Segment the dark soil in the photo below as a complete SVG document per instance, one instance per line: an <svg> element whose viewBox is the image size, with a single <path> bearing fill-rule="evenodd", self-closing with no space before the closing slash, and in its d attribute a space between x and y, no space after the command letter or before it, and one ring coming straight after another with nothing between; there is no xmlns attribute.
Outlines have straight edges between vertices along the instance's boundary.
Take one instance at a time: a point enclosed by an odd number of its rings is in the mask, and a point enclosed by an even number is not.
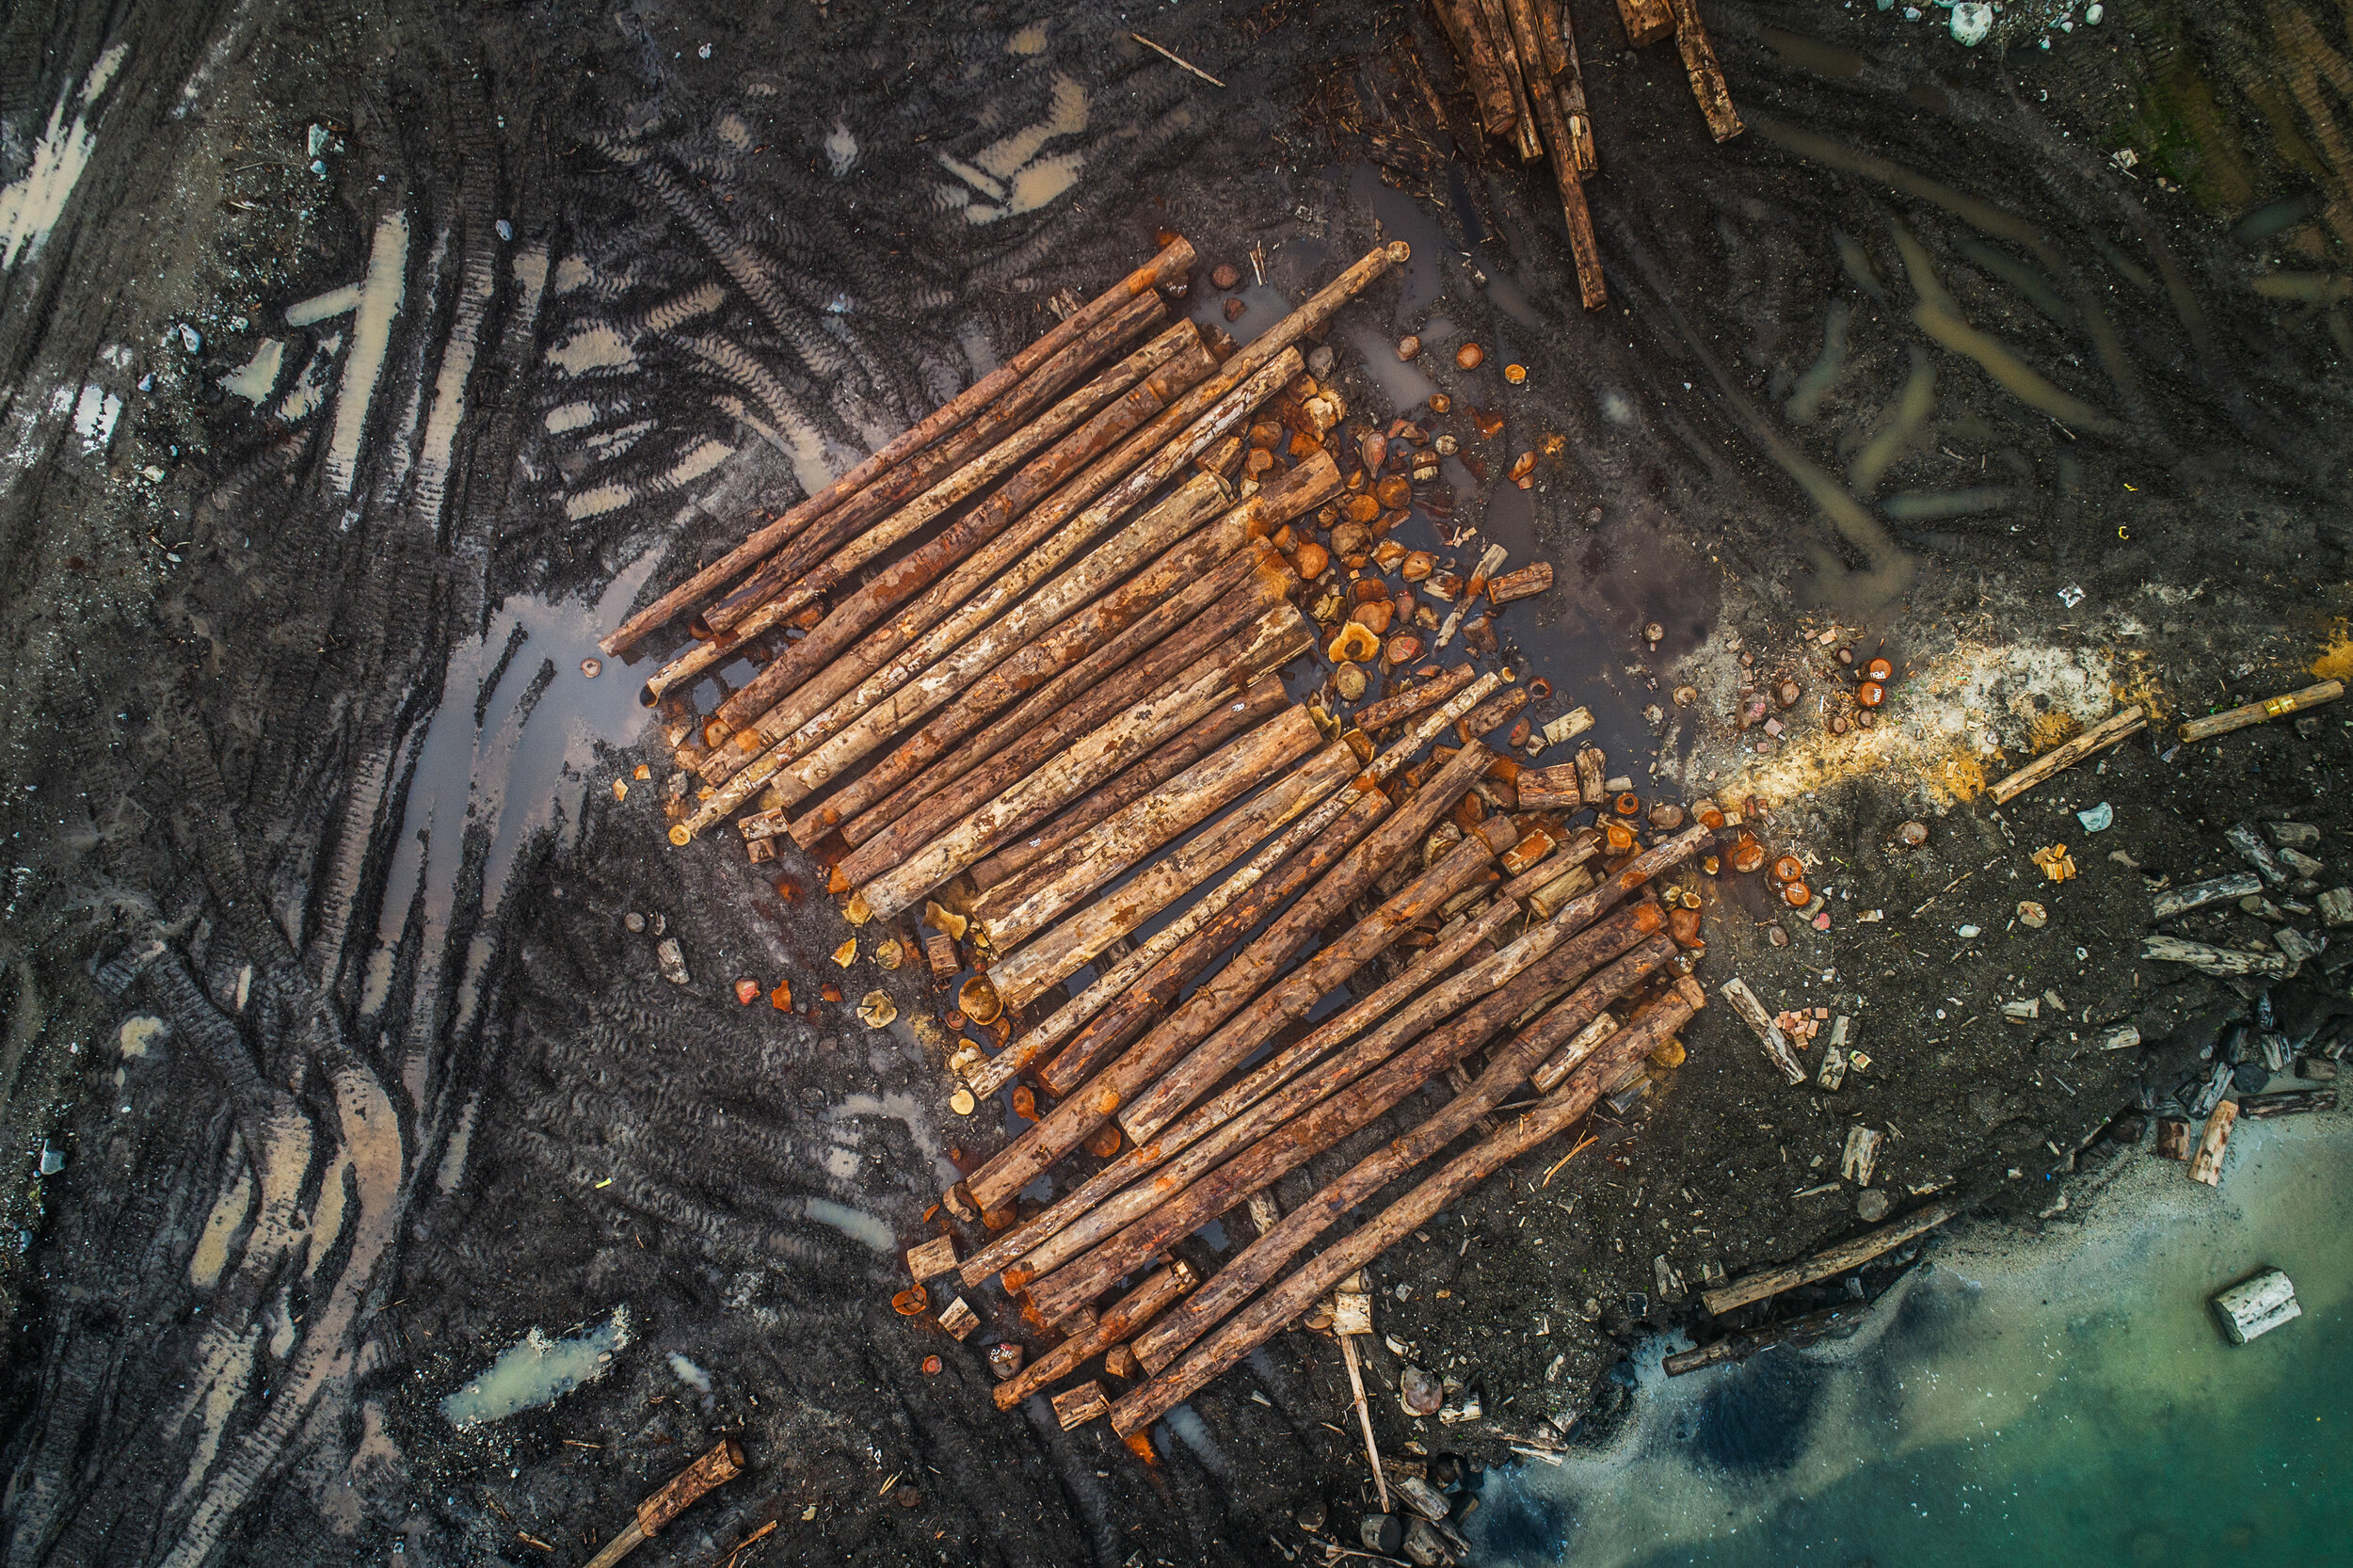
<svg viewBox="0 0 2353 1568"><path fill-rule="evenodd" d="M1545 177L1479 145L1425 11L1292 4L1039 18L989 7L284 8L20 6L0 32L0 184L71 149L84 82L117 45L79 181L40 245L0 253L8 899L0 921L8 1201L5 1551L8 1563L583 1560L647 1490L727 1432L753 1467L632 1560L710 1563L771 1519L752 1562L1258 1562L1302 1544L1290 1511L1320 1496L1345 1528L1366 1481L1331 1341L1286 1334L1158 1430L1148 1467L1104 1429L994 1411L980 1347L1019 1327L992 1285L962 1345L889 1311L904 1269L854 1217L912 1241L955 1146L994 1147L1004 1111L958 1120L932 1031L868 1032L850 1005L880 984L912 1023L939 1010L903 974L830 964L845 926L712 837L681 854L661 840L659 737L596 720L549 611L640 568L656 590L1043 328L1053 291L1098 289L1178 229L1210 265L1266 247L1270 284L1294 297L1388 233L1417 248L1331 335L1353 405L1389 415L1380 345L1439 316L1490 351L1453 395L1509 415L1454 518L1559 570L1558 586L1506 616L1504 658L1597 714L1596 736L1648 797L1758 796L1762 837L1808 859L1831 928L1774 911L1752 878L1712 881L1705 981L1849 1016L1870 1064L1834 1094L1785 1089L1726 1008L1710 1007L1646 1098L1518 1165L1381 1262L1371 1372L1394 1388L1399 1345L1483 1396L1481 1423L1418 1425L1378 1398L1384 1442L1476 1454L1625 1398L1609 1371L1640 1334L1710 1326L1657 1281L1789 1259L1858 1228L1856 1187L1831 1184L1849 1124L1888 1130L1875 1183L1905 1208L1931 1191L2029 1224L2051 1210L2118 1111L2166 1096L2246 996L2137 956L2151 882L2236 869L2221 828L2267 814L2320 824L2331 871L2343 856L2345 728L2337 709L2175 751L2181 717L2308 683L2345 615L2347 307L2324 286L2259 293L2257 276L2343 274L2347 192L2310 72L2342 17L2131 8L2041 47L2018 8L1998 53L1870 8L1738 3L1706 9L1748 134L1709 142L1670 47L1626 55L1608 8L1575 4L1605 172L1591 187L1612 305L1583 314ZM626 1304L635 1336L606 1376L543 1409L459 1434L437 1404L525 1334L594 1324ZM405 291L355 450L336 447L354 318L286 326L285 307L362 279L391 215L407 215ZM1979 792L2118 696L2155 705L2152 731L1995 811ZM1925 331L1914 305L1935 295L2097 418L2056 419ZM1836 646L1899 666L1874 729L1828 730L1854 712ZM2332 1028L2342 967L2321 963L2275 998ZM1745 727L1744 681L1801 681L1781 735ZM1278 1190L1290 1201L1430 1103L1414 1100ZM265 406L219 388L269 337L284 346ZM629 912L663 915L694 976L669 985ZM739 976L791 980L809 1016L735 1003ZM450 774L426 735L509 713ZM1227 81L1215 89L1132 42L1131 24ZM2229 907L2192 934L2239 942L2272 928ZM408 874L422 822L442 836L423 896ZM2049 884L2029 856L2058 842L2081 874ZM2091 1051L2094 1032L2129 1020L2147 1049ZM1520 451L1540 454L1533 490L1499 487ZM2034 1023L2004 1024L2000 1003L2050 992ZM1056 136L982 168L1019 129ZM324 402L289 404L315 356Z"/></svg>

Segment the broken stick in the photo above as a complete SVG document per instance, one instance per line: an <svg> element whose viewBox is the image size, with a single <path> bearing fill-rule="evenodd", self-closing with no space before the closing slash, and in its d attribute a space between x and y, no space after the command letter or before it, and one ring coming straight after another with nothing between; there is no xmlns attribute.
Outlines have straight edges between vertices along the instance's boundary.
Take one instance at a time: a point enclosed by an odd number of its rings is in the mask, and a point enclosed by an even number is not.
<svg viewBox="0 0 2353 1568"><path fill-rule="evenodd" d="M1731 1310L1801 1286L1846 1272L1937 1226L1960 1211L1953 1204L1937 1204L1795 1263L1754 1272L1701 1294L1702 1303L1712 1316L1721 1316Z"/></svg>
<svg viewBox="0 0 2353 1568"><path fill-rule="evenodd" d="M2178 732L2181 742L2195 742L2329 702L2344 696L2344 683L2329 679L2315 685L2262 701L2252 703L2182 724Z"/></svg>
<svg viewBox="0 0 2353 1568"><path fill-rule="evenodd" d="M710 1491L742 1473L744 1454L733 1437L725 1439L641 1502L632 1522L590 1560L586 1568L610 1568Z"/></svg>
<svg viewBox="0 0 2353 1568"><path fill-rule="evenodd" d="M2135 705L2121 709L1991 787L1989 793L1996 803L2006 803L2047 777L2145 728L2146 714L2141 707Z"/></svg>

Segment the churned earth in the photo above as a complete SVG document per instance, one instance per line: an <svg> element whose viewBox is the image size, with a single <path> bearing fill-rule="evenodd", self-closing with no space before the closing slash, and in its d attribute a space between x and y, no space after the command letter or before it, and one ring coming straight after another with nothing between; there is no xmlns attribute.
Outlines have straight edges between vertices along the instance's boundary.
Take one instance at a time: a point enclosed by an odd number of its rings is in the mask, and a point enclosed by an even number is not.
<svg viewBox="0 0 2353 1568"><path fill-rule="evenodd" d="M2025 1228L2054 1223L2078 1168L2153 1157L2099 1133L2172 1084L2247 998L2137 954L2152 884L2237 869L2221 830L2264 816L2319 825L2325 888L2345 872L2345 710L2176 748L2174 723L2346 670L2346 35L2332 8L2109 5L2100 24L2020 7L1975 51L1903 10L1728 2L1705 10L1748 131L1711 143L1669 45L1628 54L1609 8L1575 2L1603 168L1590 187L1611 304L1582 312L1545 176L1479 142L1438 33L1420 8L1289 3L1108 13L933 4L300 8L219 3L18 7L0 31L0 653L5 653L7 1208L4 1551L11 1563L584 1560L686 1458L734 1433L752 1467L632 1560L740 1562L1248 1563L1308 1548L1292 1512L1318 1498L1344 1528L1368 1482L1331 1340L1287 1333L1156 1428L1149 1465L1104 1430L993 1410L981 1346L1019 1327L992 1285L961 1345L888 1305L956 1152L995 1147L1009 1112L951 1112L936 999L902 972L830 962L846 931L806 864L751 868L720 834L677 852L661 836L666 758L624 670L580 665L620 616L1044 329L1056 290L1093 294L1181 231L1203 265L1243 266L1255 309L1295 300L1385 237L1415 248L1328 335L1353 408L1385 420L1443 391L1484 480L1452 465L1459 563L1491 538L1557 580L1501 616L1502 663L1551 684L1539 722L1577 705L1644 799L1746 801L1765 842L1805 860L1828 929L1771 903L1757 878L1686 876L1710 908L1702 980L1848 1016L1867 1064L1833 1093L1786 1088L1724 1006L1708 1008L1646 1096L1513 1168L1379 1263L1370 1363L1384 1443L1486 1459L1625 1403L1627 1350L1663 1326L1711 1332L1658 1281L1789 1259L1857 1229L1861 1191L1836 1175L1849 1125L1886 1132L1873 1185L1903 1210L1931 1192ZM2150 731L1996 809L1984 786L2124 699L2153 707ZM1417 1424L1396 1403L1396 1344L1481 1399L1481 1421ZM2274 998L2326 1038L2345 992L2329 953ZM563 1394L493 1368L534 1330L566 1351ZM1896 666L1868 730L1837 649ZM735 1002L737 978L792 982L805 1016ZM1289 1201L1393 1129L1383 1124L1289 1178ZM2272 927L2228 905L2192 934L2242 944ZM879 986L902 1023L870 1031L849 1005ZM653 920L685 953L683 988L658 972ZM1134 28L1222 79L1216 88L1136 43ZM2031 857L2056 844L2079 873L2053 884ZM2128 1021L2145 1048L2091 1048Z"/></svg>

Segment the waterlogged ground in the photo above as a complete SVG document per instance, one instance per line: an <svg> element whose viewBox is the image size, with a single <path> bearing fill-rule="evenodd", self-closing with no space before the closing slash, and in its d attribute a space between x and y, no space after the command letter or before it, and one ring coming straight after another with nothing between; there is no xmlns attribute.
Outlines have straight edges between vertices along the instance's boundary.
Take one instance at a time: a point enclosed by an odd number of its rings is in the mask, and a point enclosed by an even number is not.
<svg viewBox="0 0 2353 1568"><path fill-rule="evenodd" d="M2346 1413L2340 1394L2353 1351L2353 1284L2338 1218L2346 1196L2345 1128L2309 1122L2250 1126L2232 1146L2226 1191L2206 1192L2162 1161L2132 1164L2031 1244L1982 1228L1953 1239L1883 1298L1851 1338L1801 1352L1777 1348L1740 1367L1667 1380L1658 1367L1663 1339L1637 1352L1635 1414L1607 1445L1491 1477L1481 1494L1485 1560L1518 1563L1637 1564L2118 1563L2333 1560L2348 1489L2336 1456ZM2227 1344L2207 1303L2259 1264L2283 1269L2296 1283L2304 1317L2243 1348Z"/></svg>
<svg viewBox="0 0 2353 1568"><path fill-rule="evenodd" d="M263 3L90 8L57 0L13 10L0 35L0 680L6 694L0 1109L10 1156L0 1557L13 1564L580 1560L690 1455L735 1434L751 1472L640 1552L643 1562L768 1561L1262 1562L1311 1497L1352 1518L1366 1483L1329 1340L1286 1335L1157 1428L1148 1466L1104 1432L993 1410L980 1348L1020 1328L992 1289L963 1345L888 1309L952 1157L1006 1137L1009 1108L953 1115L929 998L867 962L844 974L812 867L662 840L666 773L626 668L582 669L596 632L1043 331L1056 290L1096 291L1179 229L1204 259L1184 309L1224 322L1209 265L1242 267L1245 335L1388 236L1415 254L1335 325L1336 380L1367 421L1451 399L1453 517L1414 519L1410 543L1555 564L1556 588L1502 615L1503 657L1573 708L1646 798L1757 797L1768 841L1806 858L1829 928L1713 881L1706 979L1849 1014L1875 1064L1833 1096L1784 1090L1718 1008L1689 1032L1689 1059L1557 1174L1545 1148L1382 1260L1370 1367L1382 1441L1503 1456L1504 1435L1593 1412L1651 1437L1531 1481L1498 1551L1737 1556L1759 1544L1903 1561L1952 1541L2195 1556L2294 1526L2295 1451L2175 1520L2132 1478L2068 1488L2093 1409L2153 1425L2142 1388L2202 1388L2198 1302L2306 1232L2251 1134L2220 1195L2130 1196L2145 1157L2091 1138L2121 1105L2169 1088L2243 998L2135 959L2151 881L2233 870L2220 827L2255 811L2314 822L2330 878L2345 874L2347 730L2338 710L2176 752L2179 717L2345 672L2347 229L2344 19L2327 7L2011 8L1996 43L1964 53L1929 11L1737 2L1705 11L1749 132L1707 141L1672 49L1622 50L1609 8L1574 3L1604 166L1591 188L1611 308L1581 312L1545 180L1481 144L1420 7L1200 6L1127 16L987 6L301 10ZM1779 1262L1857 1225L1837 1153L1856 1122L1887 1130L1878 1182L1902 1204L1930 1187L2001 1219L1906 1283L1852 1346L1633 1395L1612 1371L1692 1324L1654 1272ZM2156 708L2153 732L1997 812L1983 783L2124 697ZM1484 1395L1484 1426L1415 1426L1391 1399L1391 1339ZM2046 1227L2075 1261L2057 1273L2104 1316L2041 1317L2039 1253L2003 1264L2000 1239ZM2334 1345L2329 1263L2296 1271L2313 1316L2232 1369ZM2111 1312L2176 1375L2047 1415L2121 1367ZM2188 1202L2212 1211L2179 1270L2120 1226ZM1865 731L1839 648L1899 670ZM895 990L902 1026L872 1032L818 991ZM2331 1029L2345 969L2332 962L2281 996ZM1377 1126L1290 1180L1286 1203L1396 1129ZM736 1004L735 980L791 981L803 1014ZM2083 1532L2020 1525L2042 1496L2080 1502ZM2074 1149L2112 1192L2060 1209ZM2269 924L2226 910L2193 935L2268 940ZM2091 1033L2130 1020L2150 1050L2089 1053ZM2082 874L2049 885L2029 856L2063 841ZM2051 992L2033 1028L1997 1022L2000 1002ZM1220 89L1144 49L1132 27L1203 65ZM659 974L658 935L680 940L690 983Z"/></svg>

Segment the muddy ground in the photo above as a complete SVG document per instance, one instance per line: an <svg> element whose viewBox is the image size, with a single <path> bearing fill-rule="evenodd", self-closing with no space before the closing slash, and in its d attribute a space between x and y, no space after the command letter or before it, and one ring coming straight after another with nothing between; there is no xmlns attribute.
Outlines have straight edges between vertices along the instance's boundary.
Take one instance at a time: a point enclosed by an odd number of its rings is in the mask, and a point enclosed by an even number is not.
<svg viewBox="0 0 2353 1568"><path fill-rule="evenodd" d="M1384 1440L1501 1459L1504 1436L1612 1410L1630 1337L1694 1318L1655 1277L1789 1259L1859 1224L1852 1183L1827 1191L1849 1123L1890 1131L1875 1184L1907 1207L1928 1187L2030 1225L2063 1198L2068 1150L2178 1072L2243 997L2136 956L2151 879L2233 869L2221 827L2265 811L2318 824L2340 860L2346 728L2336 709L2176 752L2162 727L1996 811L1982 786L2123 696L2179 718L2342 672L2346 465L2343 18L2330 9L2111 6L2098 27L2013 6L1996 42L1964 53L1929 13L1766 4L1705 8L1749 131L1710 143L1669 47L1626 54L1608 9L1575 3L1604 166L1591 190L1612 306L1581 313L1545 179L1478 144L1429 17L1417 7L1206 6L1120 18L938 6L379 8L332 15L243 3L17 8L0 40L0 392L5 408L7 1032L6 1551L9 1563L581 1560L682 1457L738 1433L754 1469L634 1559L708 1563L774 1519L744 1561L1264 1562L1311 1497L1350 1513L1365 1481L1329 1340L1288 1334L1157 1431L1149 1467L1103 1431L992 1410L978 1347L928 1336L887 1305L952 1149L991 1146L1002 1112L955 1119L937 1050L822 1004L806 1019L734 1003L739 974L816 991L843 928L712 842L668 850L653 790L609 787L661 756L611 673L577 672L595 630L1042 329L1053 290L1096 290L1177 228L1211 264L1266 247L1269 285L1293 298L1386 233L1417 248L1332 334L1353 404L1388 414L1416 399L1382 352L1403 330L1486 344L1485 370L1439 383L1510 418L1491 455L1541 454L1532 490L1463 481L1457 516L1561 577L1505 618L1508 659L1594 710L1614 762L1659 797L1757 795L1771 845L1808 857L1828 931L1715 882L1704 979L1849 1015L1871 1064L1833 1095L1785 1088L1721 1007L1689 1031L1689 1059L1543 1186L1568 1144L1540 1151L1378 1266L1380 1331L1483 1395L1482 1423L1418 1429L1381 1398ZM632 1336L602 1377L546 1408L459 1433L438 1404L524 1335L600 1325L625 1304ZM1857 730L1836 647L1899 668L1874 729ZM664 982L633 910L680 936L693 983ZM1805 695L1765 734L1741 686L1788 677ZM2344 994L2325 963L2281 1000L2324 1016ZM1551 1525L1521 1519L1485 1548L1544 1556ZM1132 42L1133 25L1225 80L1217 89ZM2081 874L2047 884L2029 856L2058 842ZM1999 1004L2051 990L2064 1004L2005 1025ZM2123 1020L2148 1050L2087 1051ZM354 284L337 314L285 312Z"/></svg>

